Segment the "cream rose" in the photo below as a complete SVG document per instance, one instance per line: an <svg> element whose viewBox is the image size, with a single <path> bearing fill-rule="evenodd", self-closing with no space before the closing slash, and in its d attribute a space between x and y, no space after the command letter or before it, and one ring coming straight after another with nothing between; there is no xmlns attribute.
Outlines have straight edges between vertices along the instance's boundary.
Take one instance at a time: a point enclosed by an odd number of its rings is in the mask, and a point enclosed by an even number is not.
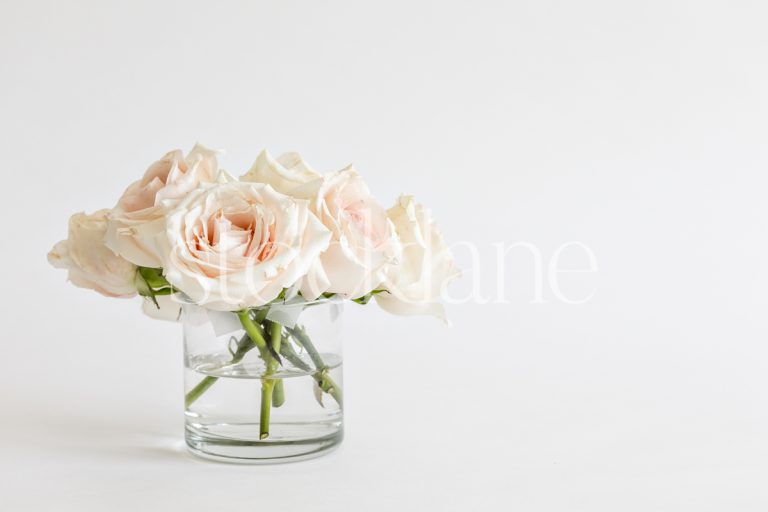
<svg viewBox="0 0 768 512"><path fill-rule="evenodd" d="M298 153L286 153L275 159L264 149L258 156L250 170L239 179L243 181L270 184L276 191L286 194L290 194L298 186L321 177L318 173L311 168L301 157Z"/></svg>
<svg viewBox="0 0 768 512"><path fill-rule="evenodd" d="M311 300L323 293L336 293L352 299L360 297L377 288L385 278L385 270L399 255L400 245L391 222L387 217L386 211L373 197L364 181L351 166L293 189L292 195L311 199L311 210L332 233L332 238L328 248L314 265L301 285L302 296Z"/></svg>
<svg viewBox="0 0 768 512"><path fill-rule="evenodd" d="M131 297L136 295L135 279L137 270L135 265L117 255L105 245L104 239L107 228L109 210L103 209L89 215L78 213L72 215L69 221L68 239L58 242L48 254L48 260L54 267L68 270L69 280L78 287L92 289L108 297Z"/></svg>
<svg viewBox="0 0 768 512"><path fill-rule="evenodd" d="M398 199L398 203L387 212L389 218L393 223L402 245L402 254L397 264L388 268L386 279L382 286L387 291L376 295L377 303L388 312L403 315L431 314L445 319L443 306L438 301L447 283L460 274L455 266L452 255L441 234L433 222L430 211L420 204L415 203L413 197L403 195Z"/></svg>
<svg viewBox="0 0 768 512"><path fill-rule="evenodd" d="M185 158L180 150L170 152L149 167L141 180L135 182L128 187L111 213L107 237L107 245L114 251L138 266L160 268L162 258L158 251L158 238L164 232L166 210L202 182L212 182L216 179L218 166L216 158L217 153L198 144L190 152Z"/></svg>
<svg viewBox="0 0 768 512"><path fill-rule="evenodd" d="M276 298L284 288L289 288L306 274L312 263L328 245L330 233L310 212L308 202L280 194L268 185L233 181L228 183L204 184L181 201L168 214L163 266L165 279L195 302L211 309L229 311L262 305Z"/></svg>

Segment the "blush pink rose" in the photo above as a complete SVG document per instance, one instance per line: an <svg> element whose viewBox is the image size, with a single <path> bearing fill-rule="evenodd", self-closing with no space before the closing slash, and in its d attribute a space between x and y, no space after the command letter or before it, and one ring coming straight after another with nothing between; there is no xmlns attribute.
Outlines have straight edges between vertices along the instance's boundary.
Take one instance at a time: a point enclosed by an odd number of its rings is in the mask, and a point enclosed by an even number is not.
<svg viewBox="0 0 768 512"><path fill-rule="evenodd" d="M166 211L201 183L215 181L218 172L217 153L198 144L185 158L180 150L171 151L148 168L142 179L131 184L125 191L110 215L107 236L107 244L111 249L136 265L155 268L160 267L162 258L158 251L158 238L165 230Z"/></svg>
<svg viewBox="0 0 768 512"><path fill-rule="evenodd" d="M351 166L342 170L305 184L293 190L292 195L309 199L311 210L333 235L327 250L323 252L301 285L301 293L307 300L312 300L322 293L334 293L350 298L360 297L377 288L384 281L386 268L398 258L401 248L393 226L381 204L373 197L364 181Z"/></svg>
<svg viewBox="0 0 768 512"><path fill-rule="evenodd" d="M275 159L264 149L258 156L250 170L239 179L242 181L269 184L272 188L281 193L290 195L293 190L298 186L321 177L318 173L311 168L301 157L298 153L286 153Z"/></svg>
<svg viewBox="0 0 768 512"><path fill-rule="evenodd" d="M283 289L291 287L305 275L320 253L327 248L331 234L310 211L308 201L297 199L278 193L269 185L232 181L215 184L203 184L177 204L168 214L163 265L165 279L196 303L215 310L234 311L262 305L275 299Z"/></svg>
<svg viewBox="0 0 768 512"><path fill-rule="evenodd" d="M104 244L104 239L107 228L109 210L101 209L90 215L83 213L76 213L70 217L68 239L58 242L48 254L48 260L54 267L68 270L68 278L75 286L94 290L107 297L131 297L137 294L135 282L137 270L136 266L116 254Z"/></svg>

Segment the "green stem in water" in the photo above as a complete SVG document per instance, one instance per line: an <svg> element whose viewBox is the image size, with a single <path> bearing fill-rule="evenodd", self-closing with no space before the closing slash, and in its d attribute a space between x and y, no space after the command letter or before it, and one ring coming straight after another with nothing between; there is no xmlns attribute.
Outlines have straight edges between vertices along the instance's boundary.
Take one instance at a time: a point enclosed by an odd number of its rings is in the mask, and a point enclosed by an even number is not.
<svg viewBox="0 0 768 512"><path fill-rule="evenodd" d="M324 368L322 371L316 372L313 376L317 382L319 387L325 392L331 395L341 407L343 406L342 399L342 393L339 387L328 374L328 368Z"/></svg>
<svg viewBox="0 0 768 512"><path fill-rule="evenodd" d="M294 350L291 343L286 340L281 343L280 354L294 366L307 373L311 372L312 367L299 357Z"/></svg>
<svg viewBox="0 0 768 512"><path fill-rule="evenodd" d="M314 346L309 337L306 333L303 327L297 326L296 327L287 329L288 331L295 340L305 349L312 360L317 370L319 371L326 368L326 366L319 353Z"/></svg>
<svg viewBox="0 0 768 512"><path fill-rule="evenodd" d="M261 398L260 417L260 439L266 439L269 435L270 416L276 380L269 377L277 371L279 363L266 348L266 343L263 353L266 364L266 370L262 382ZM279 353L282 337L282 328L280 324L269 322L268 326L271 347L275 353ZM246 315L249 322L250 317ZM278 404L282 406L282 401Z"/></svg>
<svg viewBox="0 0 768 512"><path fill-rule="evenodd" d="M269 322L268 324L270 331L270 343L275 354L279 354L280 350L283 345L283 329L281 325L275 322ZM283 379L275 379L275 383L272 389L272 407L279 407L285 403L285 388L283 384ZM275 370L277 370L277 362L273 360Z"/></svg>
<svg viewBox="0 0 768 512"><path fill-rule="evenodd" d="M287 329L290 335L306 350L313 362L317 370L313 375L319 387L325 392L330 394L337 402L342 407L342 394L341 389L332 379L328 373L329 369L323 360L321 356L302 327L297 327Z"/></svg>
<svg viewBox="0 0 768 512"><path fill-rule="evenodd" d="M218 380L218 377L206 376L191 390L185 395L185 407L189 407L193 403L209 388ZM247 334L241 338L237 344L237 349L234 354L230 364L236 364L240 362L250 350L256 347L249 336Z"/></svg>
<svg viewBox="0 0 768 512"><path fill-rule="evenodd" d="M262 358L266 362L269 355L266 344L264 333L259 324L265 320L268 312L268 308L263 308L256 312L256 321L251 320L248 310L241 311L237 313L239 319L241 323L246 331L246 335L238 342L237 349L232 359L229 364L236 364L240 362L248 352L254 348L258 348ZM191 405L218 380L218 377L206 376L191 390L185 395L185 408ZM282 400L275 400L275 406L283 405L284 399L284 391L278 391L277 393L283 396Z"/></svg>
<svg viewBox="0 0 768 512"><path fill-rule="evenodd" d="M185 407L189 407L193 403L209 388L218 380L218 377L206 376L189 392L185 395Z"/></svg>
<svg viewBox="0 0 768 512"><path fill-rule="evenodd" d="M246 335L238 342L238 347L231 360L230 364L236 364L240 362L248 352L254 348L258 348L260 352L262 359L266 359L265 353L269 355L267 350L263 332L260 326L252 321L247 310L236 313L241 323L246 331ZM185 395L185 406L188 407L191 405L218 380L218 377L206 376L191 390ZM266 308L257 312L257 321L261 322L265 319L267 312Z"/></svg>
<svg viewBox="0 0 768 512"><path fill-rule="evenodd" d="M275 354L280 354L296 367L307 372L313 369L298 356L287 339L283 342L282 328L280 324L265 320L269 310L265 308L257 311L253 320L248 309L236 313L247 334L239 341L230 365L241 361L247 353L255 347L259 349L260 355L265 363L265 372L262 379L260 414L260 439L266 439L269 435L271 407L280 407L285 401L284 385L282 379L269 378L278 370L279 363L268 349L272 348ZM302 327L286 328L291 337L306 350L313 362L316 370L313 377L321 389L332 396L341 407L342 397L341 390L328 373L329 369ZM186 408L193 403L218 380L218 377L206 376L185 397ZM268 343L265 329L270 337Z"/></svg>
<svg viewBox="0 0 768 512"><path fill-rule="evenodd" d="M269 435L269 427L272 396L273 393L274 379L262 379L261 390L260 419L260 433L259 437L261 440L266 439Z"/></svg>

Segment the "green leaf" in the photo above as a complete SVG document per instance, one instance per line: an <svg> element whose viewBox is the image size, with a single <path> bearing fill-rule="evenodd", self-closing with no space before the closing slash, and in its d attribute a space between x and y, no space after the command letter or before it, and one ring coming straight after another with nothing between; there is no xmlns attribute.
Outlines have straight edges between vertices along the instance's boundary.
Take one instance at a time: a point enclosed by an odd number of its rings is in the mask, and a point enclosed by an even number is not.
<svg viewBox="0 0 768 512"><path fill-rule="evenodd" d="M151 289L147 283L143 276L139 270L137 270L134 281L138 294L144 297L148 297L151 296Z"/></svg>
<svg viewBox="0 0 768 512"><path fill-rule="evenodd" d="M350 300L358 304L364 305L368 303L374 295L384 292L385 290L380 289L376 289L360 297Z"/></svg>
<svg viewBox="0 0 768 512"><path fill-rule="evenodd" d="M358 304L364 305L368 303L372 297L372 293L369 293L361 297L355 298L357 299L352 299L352 302L354 302Z"/></svg>
<svg viewBox="0 0 768 512"><path fill-rule="evenodd" d="M139 267L138 271L141 276L149 287L156 291L158 291L167 288L172 288L171 284L166 280L162 273L163 272L162 268Z"/></svg>

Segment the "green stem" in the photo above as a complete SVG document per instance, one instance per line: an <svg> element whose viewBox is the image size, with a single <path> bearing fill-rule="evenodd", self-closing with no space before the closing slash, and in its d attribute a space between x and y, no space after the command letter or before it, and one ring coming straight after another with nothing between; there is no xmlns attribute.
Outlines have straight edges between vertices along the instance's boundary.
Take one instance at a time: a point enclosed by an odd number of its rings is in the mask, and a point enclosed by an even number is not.
<svg viewBox="0 0 768 512"><path fill-rule="evenodd" d="M189 407L193 403L209 388L218 380L218 377L206 376L189 392L185 395L185 407Z"/></svg>
<svg viewBox="0 0 768 512"><path fill-rule="evenodd" d="M279 353L281 345L282 337L282 326L275 322L269 322L270 338L270 342L271 346L275 353ZM270 362L272 367L272 371L277 371L278 363L273 357Z"/></svg>
<svg viewBox="0 0 768 512"><path fill-rule="evenodd" d="M258 310L257 311L255 315L255 321L257 324L261 324L264 322L269 311L269 308L262 308Z"/></svg>
<svg viewBox="0 0 768 512"><path fill-rule="evenodd" d="M218 380L218 377L206 376L191 390L185 395L185 407L189 407L209 388ZM240 340L237 345L237 349L233 355L233 357L229 364L236 364L240 362L249 351L257 346L252 342L250 337L246 333Z"/></svg>
<svg viewBox="0 0 768 512"><path fill-rule="evenodd" d="M312 367L299 357L294 350L291 344L285 340L281 345L280 350L280 354L294 366L305 372L311 373Z"/></svg>
<svg viewBox="0 0 768 512"><path fill-rule="evenodd" d="M260 412L260 439L266 439L269 435L269 427L272 395L273 393L274 380L270 379L262 379Z"/></svg>
<svg viewBox="0 0 768 512"><path fill-rule="evenodd" d="M253 340L254 344L258 347L263 356L265 352L268 354L266 347L266 343L263 332L260 327L251 318L248 310L237 311L238 318L249 337Z"/></svg>
<svg viewBox="0 0 768 512"><path fill-rule="evenodd" d="M248 310L236 312L239 319L247 334L238 342L238 347L229 364L236 364L240 362L248 352L254 348L258 348L261 356L266 361L272 359L267 349L263 331L260 326L251 319ZM218 380L218 377L206 376L185 396L185 406L188 407L191 405ZM257 320L262 321L265 319L268 310L264 309L257 312Z"/></svg>
<svg viewBox="0 0 768 512"><path fill-rule="evenodd" d="M319 386L323 391L331 395L341 407L343 406L342 399L342 393L341 389L333 380L328 373L328 368L325 368L313 375Z"/></svg>
<svg viewBox="0 0 768 512"><path fill-rule="evenodd" d="M277 371L279 363L268 350L264 350L264 354L266 365L266 369L262 383L260 415L260 439L265 439L269 436L270 416L273 396L275 392L276 379L268 378ZM273 322L268 322L268 327L270 338L270 344L275 353L279 352L282 336L282 329L281 325ZM278 390L278 399L275 405L277 407L282 404L284 397L281 398Z"/></svg>
<svg viewBox="0 0 768 512"><path fill-rule="evenodd" d="M268 310L264 308L256 312L254 321L251 317L251 312L247 309L236 313L246 333L239 342L230 364L235 364L241 361L248 352L254 348L258 348L261 356L265 363L265 372L262 378L260 413L260 439L269 438L271 407L280 407L285 401L284 385L282 379L269 378L278 370L280 363L269 350L271 348L275 354L280 354L296 367L309 373L313 368L299 357L288 340L283 341L282 328L280 324L266 320ZM302 327L292 328L286 328L290 336L307 351L315 367L315 371L312 375L317 384L324 392L329 394L342 406L342 390L329 375L330 368L327 366ZM206 376L185 396L186 407L190 406L209 388L217 381L218 377ZM266 339L269 334L269 343Z"/></svg>
<svg viewBox="0 0 768 512"><path fill-rule="evenodd" d="M306 350L313 362L317 370L313 375L319 387L325 392L330 394L337 402L342 407L342 393L341 389L332 379L328 373L330 369L324 362L321 356L302 327L297 327L287 329L290 335Z"/></svg>
<svg viewBox="0 0 768 512"><path fill-rule="evenodd" d="M326 366L320 355L307 335L303 327L297 326L287 330L295 340L305 349L312 360L317 370L321 370L327 367Z"/></svg>
<svg viewBox="0 0 768 512"><path fill-rule="evenodd" d="M242 310L237 313L239 319L243 327L260 351L262 358L265 362L266 369L262 382L260 414L260 439L266 439L269 435L269 426L274 384L274 379L267 378L276 371L278 363L272 356L267 348L267 343L265 339L264 333L260 326L251 319L249 310ZM281 328L280 324L270 323L270 335L272 348L277 352L280 348ZM262 311L257 312L257 315L262 315ZM266 318L266 314L263 314L263 318Z"/></svg>

